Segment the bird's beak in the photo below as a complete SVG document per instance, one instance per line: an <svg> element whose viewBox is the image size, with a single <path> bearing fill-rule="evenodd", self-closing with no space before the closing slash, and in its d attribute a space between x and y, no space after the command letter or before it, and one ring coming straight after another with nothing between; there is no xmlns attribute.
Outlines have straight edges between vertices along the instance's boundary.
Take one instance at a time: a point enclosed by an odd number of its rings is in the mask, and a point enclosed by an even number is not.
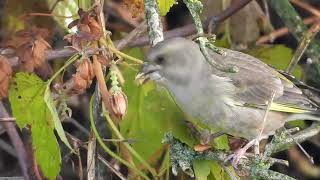
<svg viewBox="0 0 320 180"><path fill-rule="evenodd" d="M140 71L135 78L136 82L140 85L144 84L150 80L150 79L154 79L152 77L152 74L158 71L160 69L158 68L154 65L147 63L143 63L143 64Z"/></svg>

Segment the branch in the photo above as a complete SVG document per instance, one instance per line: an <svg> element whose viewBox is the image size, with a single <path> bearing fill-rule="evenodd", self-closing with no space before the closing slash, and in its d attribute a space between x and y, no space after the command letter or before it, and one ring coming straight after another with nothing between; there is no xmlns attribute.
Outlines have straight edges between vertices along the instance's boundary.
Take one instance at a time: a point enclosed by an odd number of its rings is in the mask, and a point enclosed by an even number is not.
<svg viewBox="0 0 320 180"><path fill-rule="evenodd" d="M282 1L276 0L270 0L269 2L271 7L273 8L280 17L281 19L288 28L290 33L295 37L295 39L299 41L302 37L303 33L307 31L307 28L304 24L301 18L294 8L289 2L288 0L280 0ZM317 40L313 40L313 42L310 42L309 48L305 51L309 57L317 62L319 61L320 53L320 42Z"/></svg>
<svg viewBox="0 0 320 180"><path fill-rule="evenodd" d="M320 21L319 21L313 25L309 30L305 32L301 40L300 41L298 46L286 71L287 73L291 74L294 68L298 63L300 59L309 45L310 43L318 32L319 32L320 28Z"/></svg>
<svg viewBox="0 0 320 180"><path fill-rule="evenodd" d="M149 36L150 44L153 46L157 44L159 42L163 41L164 39L162 24L160 18L158 5L156 0L144 0L145 16L146 21L149 28Z"/></svg>
<svg viewBox="0 0 320 180"><path fill-rule="evenodd" d="M23 143L16 129L16 126L14 121L9 121L11 122L4 122L3 125L5 128L14 147L17 153L18 160L24 179L30 179L28 173L28 168L27 164L28 160L26 151ZM9 114L6 109L2 101L0 101L0 117L3 118L10 118Z"/></svg>
<svg viewBox="0 0 320 180"><path fill-rule="evenodd" d="M235 13L243 7L248 3L251 1L249 0L240 0L233 3L226 9L217 15L212 17L207 18L202 24L204 29L207 30L209 25L209 21L214 22L215 25L222 22L229 17ZM164 39L167 39L175 37L182 37L190 35L195 33L196 31L194 24L190 24L168 31L164 32ZM50 51L48 54L47 60L52 60L54 59L67 57L71 56L76 53L76 50L69 48L67 49L59 49ZM144 46L149 44L149 39L148 35L145 35L135 39L126 44L126 46L120 46L122 49L126 47L139 47ZM114 46L118 47L122 40L116 40L118 41L114 41Z"/></svg>

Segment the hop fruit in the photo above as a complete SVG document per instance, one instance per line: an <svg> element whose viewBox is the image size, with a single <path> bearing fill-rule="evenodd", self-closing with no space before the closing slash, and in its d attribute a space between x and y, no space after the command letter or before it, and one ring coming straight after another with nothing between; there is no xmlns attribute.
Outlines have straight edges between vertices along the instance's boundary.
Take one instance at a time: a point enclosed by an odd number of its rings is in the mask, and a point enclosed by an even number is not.
<svg viewBox="0 0 320 180"><path fill-rule="evenodd" d="M119 119L123 119L123 118L127 112L128 103L127 96L121 91L119 91L111 95L110 100L111 114L115 117Z"/></svg>

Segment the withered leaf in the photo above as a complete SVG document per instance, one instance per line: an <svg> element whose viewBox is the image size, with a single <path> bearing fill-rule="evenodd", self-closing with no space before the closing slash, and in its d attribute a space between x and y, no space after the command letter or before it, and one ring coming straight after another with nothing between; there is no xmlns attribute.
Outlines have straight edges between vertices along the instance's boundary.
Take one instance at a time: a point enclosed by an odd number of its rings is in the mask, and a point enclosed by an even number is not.
<svg viewBox="0 0 320 180"><path fill-rule="evenodd" d="M73 21L67 26L70 28L75 27L76 25L78 30L76 34L71 35L66 38L69 42L71 42L74 47L78 49L83 49L83 46L89 41L95 41L100 39L103 33L102 34L102 29L100 25L92 15L94 13L91 11L85 11L80 8L78 11L80 18Z"/></svg>
<svg viewBox="0 0 320 180"><path fill-rule="evenodd" d="M9 82L12 74L12 70L11 66L9 62L6 57L0 56L0 100L8 96L8 92Z"/></svg>
<svg viewBox="0 0 320 180"><path fill-rule="evenodd" d="M124 0L124 4L129 8L130 13L131 13L133 18L136 17L137 17L144 12L144 1L142 0Z"/></svg>
<svg viewBox="0 0 320 180"><path fill-rule="evenodd" d="M51 67L46 60L47 54L49 49L51 49L51 46L45 41L44 37L48 36L48 35L44 29L38 28L33 28L30 30L24 30L17 33L17 39L20 39L21 42L17 43L16 53L19 58L19 62L20 62L19 66L22 71L33 72L35 72L43 78L47 78L51 75L52 71Z"/></svg>

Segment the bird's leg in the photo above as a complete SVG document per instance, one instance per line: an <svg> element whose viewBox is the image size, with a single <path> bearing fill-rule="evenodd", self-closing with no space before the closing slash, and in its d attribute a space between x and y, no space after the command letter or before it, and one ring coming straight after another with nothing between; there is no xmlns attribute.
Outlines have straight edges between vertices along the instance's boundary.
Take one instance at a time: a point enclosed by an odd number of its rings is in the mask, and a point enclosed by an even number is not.
<svg viewBox="0 0 320 180"><path fill-rule="evenodd" d="M232 159L232 160L231 164L235 167L237 167L238 164L241 158L242 158L246 157L244 156L248 149L250 148L257 143L258 140L254 139L255 140L252 140L243 147L239 149L229 156L227 158L225 161L226 162Z"/></svg>

